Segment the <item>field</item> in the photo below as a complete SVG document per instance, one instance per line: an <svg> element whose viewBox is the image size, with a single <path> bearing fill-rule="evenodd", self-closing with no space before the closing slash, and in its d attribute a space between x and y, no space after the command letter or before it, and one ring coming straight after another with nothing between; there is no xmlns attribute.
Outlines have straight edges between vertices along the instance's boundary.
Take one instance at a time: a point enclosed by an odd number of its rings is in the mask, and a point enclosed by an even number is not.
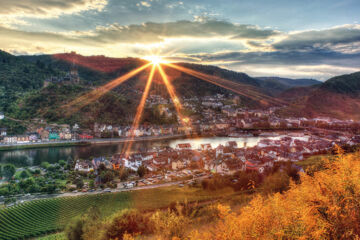
<svg viewBox="0 0 360 240"><path fill-rule="evenodd" d="M109 216L113 213L122 209L129 208L136 208L142 210L152 210L168 206L171 202L194 201L204 201L220 197L231 195L232 191L227 189L216 192L210 192L197 188L183 187L185 188L173 187L167 187L165 188L160 188L137 191L89 195L74 197L64 197L33 201L5 209L0 211L0 239L5 240L31 238L63 230L67 223L73 218L82 214L92 206L96 206L100 211L103 217ZM56 240L58 235L52 235L48 237L54 236Z"/></svg>

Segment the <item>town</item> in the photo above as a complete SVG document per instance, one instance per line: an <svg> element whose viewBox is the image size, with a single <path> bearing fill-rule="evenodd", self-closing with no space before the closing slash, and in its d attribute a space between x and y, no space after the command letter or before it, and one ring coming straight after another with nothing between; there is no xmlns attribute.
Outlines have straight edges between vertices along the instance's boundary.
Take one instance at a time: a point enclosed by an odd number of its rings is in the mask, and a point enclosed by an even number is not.
<svg viewBox="0 0 360 240"><path fill-rule="evenodd" d="M49 124L43 119L33 119L27 133L22 135L9 135L6 128L0 128L0 143L3 145L9 145L39 143L46 143L60 141L83 141L110 138L127 138L133 135L136 137L151 137L178 135L215 136L231 136L235 137L246 132L257 135L265 132L281 130L299 130L306 129L310 131L322 130L333 131L333 133L339 132L348 138L359 133L360 126L360 122L349 120L339 120L326 117L310 118L299 117L283 118L278 116L277 111L281 107L271 107L267 109L251 109L240 107L239 98L231 95L227 98L221 94L217 94L212 96L186 98L182 99L184 109L191 113L185 120L191 124L185 124L183 119L177 119L177 123L165 125L141 125L136 130L132 129L131 125L123 126L95 123L92 129L86 129L75 123L72 127L68 124L57 124L53 123ZM147 100L147 108L155 106L161 110L161 114L170 117L177 114L170 110L171 100L157 95L151 95ZM6 118L2 113L0 119Z"/></svg>
<svg viewBox="0 0 360 240"><path fill-rule="evenodd" d="M279 163L296 163L314 155L325 154L336 146L354 147L360 144L360 123L352 120L347 121L323 117L311 118L287 118L279 116L278 111L281 107L272 107L265 109L248 109L241 106L239 98L231 95L227 97L221 94L211 96L186 98L182 99L184 109L191 113L186 116L189 124L184 124L183 119L178 118L177 123L166 125L141 124L135 131L131 126L117 126L99 123L95 123L92 129L87 129L77 124L48 124L42 119L34 119L26 134L20 135L7 135L7 129L0 128L1 147L42 144L83 143L95 144L108 139L125 143L132 137L136 140L155 140L164 137L179 138L179 143L173 146L164 146L132 151L128 154L122 151L117 153L84 159L74 158L74 159L51 164L45 162L40 166L32 166L28 168L17 168L8 180L15 177L15 184L26 185L20 176L39 175L43 177L42 182L34 183L40 187L31 189L19 187L19 190L9 190L3 187L4 195L23 193L86 192L98 189L102 191L113 191L128 188L167 183L181 184L191 183L198 179L207 178L213 174L230 175L240 172L254 172L263 176ZM166 118L177 115L171 107L171 100L152 94L147 101L146 107L159 107ZM203 139L216 139L220 137L226 139L218 144L203 142L195 146L192 142ZM249 144L246 139L257 139Z"/></svg>

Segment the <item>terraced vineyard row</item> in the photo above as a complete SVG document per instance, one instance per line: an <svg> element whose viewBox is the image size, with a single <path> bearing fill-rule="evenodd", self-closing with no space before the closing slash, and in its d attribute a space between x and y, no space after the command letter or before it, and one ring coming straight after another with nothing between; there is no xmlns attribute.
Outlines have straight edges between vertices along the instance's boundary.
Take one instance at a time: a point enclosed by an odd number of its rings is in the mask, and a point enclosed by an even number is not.
<svg viewBox="0 0 360 240"><path fill-rule="evenodd" d="M6 240L30 238L60 230L62 230L70 220L76 216L83 214L86 210L92 206L97 206L103 215L110 214L114 209L118 210L124 208L129 207L131 202L130 195L131 194L123 192L123 193L110 194L90 195L75 197L68 197L39 200L26 203L9 208L0 211L0 240Z"/></svg>

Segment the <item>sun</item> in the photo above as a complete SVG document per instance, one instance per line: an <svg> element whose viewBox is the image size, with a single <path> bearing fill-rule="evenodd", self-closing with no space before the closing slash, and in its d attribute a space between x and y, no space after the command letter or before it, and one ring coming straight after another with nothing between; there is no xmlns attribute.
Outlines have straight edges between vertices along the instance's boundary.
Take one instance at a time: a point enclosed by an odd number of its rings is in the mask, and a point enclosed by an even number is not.
<svg viewBox="0 0 360 240"><path fill-rule="evenodd" d="M161 56L154 55L150 55L152 56L148 56L144 57L145 60L150 61L153 65L157 65L161 63L165 63L168 61L164 60Z"/></svg>

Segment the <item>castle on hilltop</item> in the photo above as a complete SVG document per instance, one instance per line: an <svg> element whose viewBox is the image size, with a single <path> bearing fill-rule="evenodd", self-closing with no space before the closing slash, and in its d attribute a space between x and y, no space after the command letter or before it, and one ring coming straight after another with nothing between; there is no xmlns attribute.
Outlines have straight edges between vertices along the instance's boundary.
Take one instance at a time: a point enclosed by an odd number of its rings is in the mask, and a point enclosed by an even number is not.
<svg viewBox="0 0 360 240"><path fill-rule="evenodd" d="M55 83L74 84L79 84L80 82L80 78L79 76L77 67L73 61L69 71L63 76L52 76L45 80L44 85L44 87L48 86L51 83Z"/></svg>

